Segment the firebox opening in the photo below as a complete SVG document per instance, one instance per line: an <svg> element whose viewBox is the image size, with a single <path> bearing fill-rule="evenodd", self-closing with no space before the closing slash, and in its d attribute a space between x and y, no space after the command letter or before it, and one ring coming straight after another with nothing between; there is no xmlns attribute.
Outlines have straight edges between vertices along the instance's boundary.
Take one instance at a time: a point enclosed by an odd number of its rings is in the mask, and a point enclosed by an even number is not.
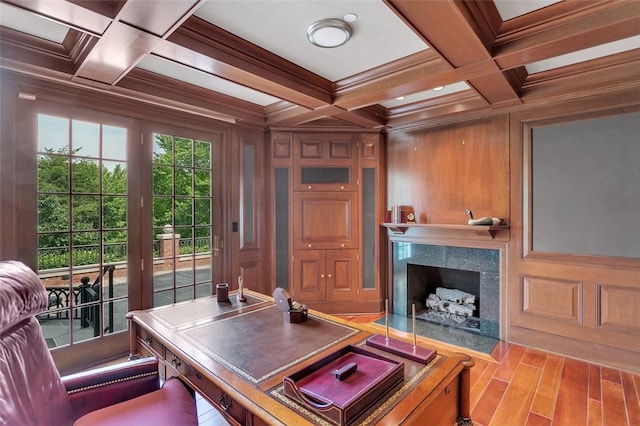
<svg viewBox="0 0 640 426"><path fill-rule="evenodd" d="M476 332L480 332L480 272L412 264L407 264L407 276L408 298L409 305L416 304L416 318L419 319ZM409 308L407 312L412 312Z"/></svg>

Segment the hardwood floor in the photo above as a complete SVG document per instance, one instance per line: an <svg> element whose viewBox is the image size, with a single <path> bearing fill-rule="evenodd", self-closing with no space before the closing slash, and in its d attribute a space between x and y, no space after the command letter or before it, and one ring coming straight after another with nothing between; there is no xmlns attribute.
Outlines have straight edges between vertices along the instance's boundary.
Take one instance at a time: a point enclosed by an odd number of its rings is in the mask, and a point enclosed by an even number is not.
<svg viewBox="0 0 640 426"><path fill-rule="evenodd" d="M477 426L617 426L640 426L640 375L614 369L542 351L500 341L489 356L470 352L476 363L471 370L471 385L470 394L473 424ZM341 316L353 322L373 322L380 316Z"/></svg>
<svg viewBox="0 0 640 426"><path fill-rule="evenodd" d="M500 341L490 355L470 353L476 363L471 372L471 386L470 393L473 425L481 426L640 426L640 375L610 368L542 351ZM226 425L224 418L205 401L198 398L200 426ZM340 316L353 322L373 322L380 316Z"/></svg>
<svg viewBox="0 0 640 426"><path fill-rule="evenodd" d="M475 357L476 364L471 371L471 406L474 425L517 425L538 426L577 425L640 426L640 375L614 369L517 345L500 342L491 355L495 362Z"/></svg>

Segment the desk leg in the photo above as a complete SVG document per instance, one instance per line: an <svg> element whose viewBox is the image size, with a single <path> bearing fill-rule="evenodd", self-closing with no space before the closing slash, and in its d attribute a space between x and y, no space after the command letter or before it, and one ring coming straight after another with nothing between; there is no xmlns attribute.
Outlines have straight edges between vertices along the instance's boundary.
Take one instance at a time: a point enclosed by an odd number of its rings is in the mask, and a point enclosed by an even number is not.
<svg viewBox="0 0 640 426"><path fill-rule="evenodd" d="M129 325L129 335L130 353L128 359L132 360L140 358L137 352L137 336L135 324L130 321L128 321Z"/></svg>
<svg viewBox="0 0 640 426"><path fill-rule="evenodd" d="M473 423L470 417L470 370L475 363L473 359L469 358L463 362L464 367L459 376L461 393L459 403L459 412L460 414L457 423L458 426L472 426Z"/></svg>

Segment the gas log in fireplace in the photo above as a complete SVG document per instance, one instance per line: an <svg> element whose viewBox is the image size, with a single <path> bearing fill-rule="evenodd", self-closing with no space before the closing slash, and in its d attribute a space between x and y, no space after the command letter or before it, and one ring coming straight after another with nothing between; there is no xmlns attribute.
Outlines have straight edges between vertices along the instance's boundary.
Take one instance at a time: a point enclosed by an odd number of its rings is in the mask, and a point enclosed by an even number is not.
<svg viewBox="0 0 640 426"><path fill-rule="evenodd" d="M408 287L412 294L412 299L420 298L422 303L416 305L417 318L453 327L466 329L470 331L479 332L480 328L479 314L481 301L479 292L480 278L480 272L438 267L407 264L407 275Z"/></svg>

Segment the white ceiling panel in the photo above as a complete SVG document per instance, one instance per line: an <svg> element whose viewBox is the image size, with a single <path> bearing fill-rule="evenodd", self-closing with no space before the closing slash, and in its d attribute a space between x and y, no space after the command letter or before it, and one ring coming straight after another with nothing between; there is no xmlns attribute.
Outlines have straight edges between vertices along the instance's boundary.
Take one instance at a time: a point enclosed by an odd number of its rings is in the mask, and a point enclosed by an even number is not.
<svg viewBox="0 0 640 426"><path fill-rule="evenodd" d="M494 0L494 1L499 13L504 21L514 18L545 7L558 2L561 0Z"/></svg>
<svg viewBox="0 0 640 426"><path fill-rule="evenodd" d="M154 55L148 55L143 60L138 63L137 67L152 72L201 87L254 103L263 106L269 105L278 101L279 99L243 86L186 66Z"/></svg>
<svg viewBox="0 0 640 426"><path fill-rule="evenodd" d="M254 1L212 0L201 6L195 14L199 17L236 35L331 81L335 81L376 67L428 48L427 44L410 29L380 0L340 1L335 0L271 1ZM350 24L354 30L351 39L345 44L336 48L322 48L311 45L307 38L306 31L309 25L320 19L331 18L341 18L348 13L357 14L357 20Z"/></svg>
<svg viewBox="0 0 640 426"><path fill-rule="evenodd" d="M0 25L6 27L25 33L39 37L57 43L62 43L69 29L68 27L59 23L41 17L19 8L4 3L0 3Z"/></svg>
<svg viewBox="0 0 640 426"><path fill-rule="evenodd" d="M525 65L527 72L531 74L557 68L582 62L634 49L640 49L640 36L636 36L628 38L586 49L528 64Z"/></svg>

